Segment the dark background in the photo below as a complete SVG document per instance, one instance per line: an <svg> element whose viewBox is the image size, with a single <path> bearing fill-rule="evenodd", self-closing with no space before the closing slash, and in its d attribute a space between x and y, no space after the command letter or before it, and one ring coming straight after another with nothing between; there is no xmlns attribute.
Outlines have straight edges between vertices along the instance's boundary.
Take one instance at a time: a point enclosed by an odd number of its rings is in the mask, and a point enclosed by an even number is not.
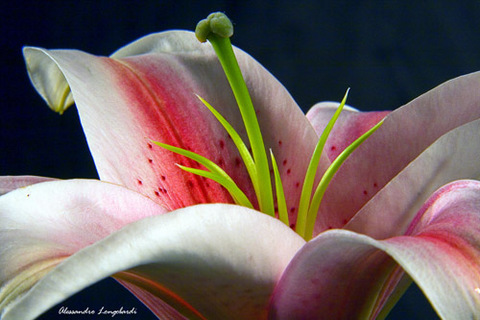
<svg viewBox="0 0 480 320"><path fill-rule="evenodd" d="M74 48L100 55L108 55L120 47L146 34L167 29L194 29L196 22L214 11L225 11L235 24L234 44L250 53L282 82L305 111L317 101L341 99L347 87L352 87L348 103L362 110L395 109L428 90L451 78L480 69L480 43L479 39L480 1L240 1L127 1L3 1L0 11L1 76L0 81L0 175L14 175L31 174L62 178L97 177L75 109L71 108L62 117L51 112L29 83L21 53L22 46L29 45L51 48ZM137 318L149 319L148 312L121 287L115 285L113 280L107 280L59 305L73 309L88 308L97 310L102 306L111 309L137 307ZM435 314L419 290L413 287L394 309L388 319L436 319ZM58 318L56 306L45 319Z"/></svg>

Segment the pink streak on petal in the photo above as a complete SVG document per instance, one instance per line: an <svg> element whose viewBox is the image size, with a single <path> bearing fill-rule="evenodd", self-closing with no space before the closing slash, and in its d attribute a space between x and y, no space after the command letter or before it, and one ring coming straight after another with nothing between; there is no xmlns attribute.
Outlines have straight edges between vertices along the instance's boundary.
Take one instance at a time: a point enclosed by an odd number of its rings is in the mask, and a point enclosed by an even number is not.
<svg viewBox="0 0 480 320"><path fill-rule="evenodd" d="M227 192L217 184L179 169L176 163L198 168L198 164L152 144L151 139L170 144L204 155L211 159L216 159L220 157L233 158L231 147L221 153L216 147L216 139L225 139L213 118L194 95L195 91L187 81L178 77L178 70L174 70L160 59L151 59L144 57L131 61L119 63L109 59L104 60L110 70L113 79L117 82L124 109L111 110L123 114L116 119L123 122L111 123L111 131L115 134L115 128L129 128L118 133L127 135L132 141L130 147L118 146L119 152L109 154L110 158L105 161L96 161L102 179L119 183L138 191L165 205L170 209L174 209L200 203L218 202L225 203L233 202ZM92 145L98 158L106 152L99 149L96 141ZM246 174L242 171L233 172L234 178ZM128 154L124 154L121 150L128 150Z"/></svg>

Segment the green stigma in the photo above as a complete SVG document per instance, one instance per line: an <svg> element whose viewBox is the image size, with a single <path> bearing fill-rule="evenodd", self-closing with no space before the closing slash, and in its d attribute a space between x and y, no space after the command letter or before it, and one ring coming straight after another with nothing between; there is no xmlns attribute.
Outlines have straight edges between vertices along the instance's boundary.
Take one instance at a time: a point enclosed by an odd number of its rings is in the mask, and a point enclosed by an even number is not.
<svg viewBox="0 0 480 320"><path fill-rule="evenodd" d="M195 32L197 38L201 43L205 42L213 35L223 38L230 38L233 34L233 26L229 18L224 14L220 12L212 13L206 18L202 20L197 24Z"/></svg>
<svg viewBox="0 0 480 320"><path fill-rule="evenodd" d="M202 98L198 97L222 125L230 136L237 148L247 170L257 198L259 210L275 218L275 204L277 204L279 219L288 226L290 226L283 186L274 154L270 149L270 155L273 177L271 173L269 160L254 107L249 92L237 61L229 38L233 35L233 25L225 14L216 12L211 14L205 19L198 23L196 29L196 37L201 42L209 41L215 51L225 73L238 105L246 131L251 149L251 153L241 137L222 115L212 106ZM348 156L375 131L379 128L383 121L379 123L345 149L332 163L314 190L314 183L321 154L327 139L346 102L348 90L340 105L321 136L313 153L304 179L297 218L295 231L306 240L312 239L315 222L323 195L330 181ZM207 170L178 166L183 170L212 180L220 184L229 192L236 204L252 208L254 207L243 191L238 187L233 179L215 163L193 152L158 142L154 142L159 146L193 160L204 166ZM275 187L276 202L274 198Z"/></svg>

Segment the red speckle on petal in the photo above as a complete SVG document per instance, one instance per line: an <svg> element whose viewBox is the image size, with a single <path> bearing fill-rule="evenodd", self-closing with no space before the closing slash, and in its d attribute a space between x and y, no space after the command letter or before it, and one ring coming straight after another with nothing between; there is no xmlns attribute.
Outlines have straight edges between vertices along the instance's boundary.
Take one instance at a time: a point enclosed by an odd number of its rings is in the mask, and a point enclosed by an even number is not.
<svg viewBox="0 0 480 320"><path fill-rule="evenodd" d="M238 157L236 157L235 160L235 165L236 167L240 167L242 162L240 158Z"/></svg>
<svg viewBox="0 0 480 320"><path fill-rule="evenodd" d="M300 182L296 182L295 186L297 189L300 185Z"/></svg>
<svg viewBox="0 0 480 320"><path fill-rule="evenodd" d="M284 167L287 163L287 159L283 160L283 162Z"/></svg>
<svg viewBox="0 0 480 320"><path fill-rule="evenodd" d="M225 163L223 159L222 158L218 160L217 163L220 167L223 167Z"/></svg>
<svg viewBox="0 0 480 320"><path fill-rule="evenodd" d="M222 150L225 146L225 141L223 140L219 140L219 145Z"/></svg>
<svg viewBox="0 0 480 320"><path fill-rule="evenodd" d="M147 144L149 149L152 149L153 148L152 144L149 143Z"/></svg>
<svg viewBox="0 0 480 320"><path fill-rule="evenodd" d="M149 157L148 161L149 163L153 163L153 159L150 159Z"/></svg>
<svg viewBox="0 0 480 320"><path fill-rule="evenodd" d="M378 184L375 182L373 185L374 188L378 188Z"/></svg>
<svg viewBox="0 0 480 320"><path fill-rule="evenodd" d="M156 196L160 196L160 193L159 192L155 190L154 193Z"/></svg>
<svg viewBox="0 0 480 320"><path fill-rule="evenodd" d="M282 146L282 141L280 139L278 142L279 147L280 146Z"/></svg>
<svg viewBox="0 0 480 320"><path fill-rule="evenodd" d="M337 148L337 147L332 145L330 149L331 151L335 151Z"/></svg>
<svg viewBox="0 0 480 320"><path fill-rule="evenodd" d="M344 225L348 223L348 220L347 219L343 219L343 221L342 221Z"/></svg>
<svg viewBox="0 0 480 320"><path fill-rule="evenodd" d="M164 188L158 187L158 189L160 192L165 194L169 192Z"/></svg>
<svg viewBox="0 0 480 320"><path fill-rule="evenodd" d="M137 181L138 185L142 185L143 183L141 180L137 179Z"/></svg>
<svg viewBox="0 0 480 320"><path fill-rule="evenodd" d="M296 209L295 207L291 207L290 209L290 213L293 213L291 214L295 213Z"/></svg>
<svg viewBox="0 0 480 320"><path fill-rule="evenodd" d="M291 169L290 168L287 170L287 174L290 174L291 173Z"/></svg>
<svg viewBox="0 0 480 320"><path fill-rule="evenodd" d="M188 187L192 189L194 188L194 183L190 180L188 180L187 183Z"/></svg>
<svg viewBox="0 0 480 320"><path fill-rule="evenodd" d="M166 177L162 175L161 178L162 181L165 181L166 179Z"/></svg>
<svg viewBox="0 0 480 320"><path fill-rule="evenodd" d="M332 226L328 226L327 229L330 230L334 228Z"/></svg>
<svg viewBox="0 0 480 320"><path fill-rule="evenodd" d="M366 195L368 195L368 191L367 190L363 190L363 194Z"/></svg>
<svg viewBox="0 0 480 320"><path fill-rule="evenodd" d="M291 229L295 229L296 225L296 223L291 223L290 226Z"/></svg>

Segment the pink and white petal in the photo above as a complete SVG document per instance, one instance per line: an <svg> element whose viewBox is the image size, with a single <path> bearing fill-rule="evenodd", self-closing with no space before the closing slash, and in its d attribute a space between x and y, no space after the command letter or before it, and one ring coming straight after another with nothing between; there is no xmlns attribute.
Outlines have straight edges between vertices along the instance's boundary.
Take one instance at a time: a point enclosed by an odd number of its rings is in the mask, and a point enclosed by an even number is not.
<svg viewBox="0 0 480 320"><path fill-rule="evenodd" d="M0 196L4 194L13 190L37 183L55 180L57 180L54 178L35 176L0 176Z"/></svg>
<svg viewBox="0 0 480 320"><path fill-rule="evenodd" d="M436 140L447 132L474 120L480 118L480 73L473 73L447 82L423 95L404 106L392 112L387 116L383 125L349 157L338 171L327 189L319 212L320 230L343 227L353 216L366 203L394 177ZM348 195L347 202L344 195Z"/></svg>
<svg viewBox="0 0 480 320"><path fill-rule="evenodd" d="M330 161L332 161L347 147L351 144L359 137L370 129L389 114L389 111L365 112L361 112L349 106L345 106L335 124L325 145L324 150ZM318 136L322 134L328 123L333 116L339 105L339 102L323 102L315 104L307 113L306 116L316 131Z"/></svg>
<svg viewBox="0 0 480 320"><path fill-rule="evenodd" d="M321 234L306 244L295 257L285 271L274 292L272 299L270 319L332 319L370 319L368 311L376 301L374 299L383 282L394 267L394 263L384 252L377 250L372 239L366 236L343 230L331 230Z"/></svg>
<svg viewBox="0 0 480 320"><path fill-rule="evenodd" d="M29 290L44 274L48 272L64 259L81 249L98 241L128 224L150 215L164 214L166 210L143 195L120 186L95 180L58 180L35 184L12 191L0 197L0 242L4 245L0 246L0 305L2 309Z"/></svg>
<svg viewBox="0 0 480 320"><path fill-rule="evenodd" d="M404 234L418 211L426 200L438 189L449 182L461 179L480 179L480 151L479 144L480 120L476 120L450 131L436 141L406 167L356 213L354 217L346 224L344 228L367 235L376 239L383 239Z"/></svg>
<svg viewBox="0 0 480 320"><path fill-rule="evenodd" d="M281 83L252 57L238 48L233 48L248 87L260 124L267 152L272 149L278 162L285 193L288 195L287 203L291 216L296 216L296 206L300 198L301 186L309 160L318 139L308 120L286 89ZM152 53L170 53L188 69L189 75L194 78L201 91L200 95L213 105L235 128L244 137L244 141L248 144L238 108L225 77L209 44L199 44L192 32L174 31L149 35L117 51L112 57L120 58ZM328 167L328 161L322 157L320 167L322 172ZM237 166L240 158L236 157L234 161ZM223 139L231 144L230 138ZM227 168L233 164L229 161Z"/></svg>
<svg viewBox="0 0 480 320"><path fill-rule="evenodd" d="M397 282L399 277L392 273L396 271L394 262L398 263L423 291L441 318L446 319L474 319L480 309L480 196L480 181L462 181L447 186L438 191L425 205L412 228L410 236L401 236L379 241L363 235L344 230L334 230L323 233L303 247L286 270L275 291L272 306L273 318L287 318L293 316L304 319L309 319L328 314L328 318L343 319L361 318L366 319L375 319L379 314L387 297L384 295L392 292L391 281Z"/></svg>
<svg viewBox="0 0 480 320"><path fill-rule="evenodd" d="M101 179L121 184L144 194L172 209L205 202L232 202L231 198L225 190L216 184L180 170L174 163L196 166L192 162L153 145L148 139L157 140L187 149L208 157L226 170L251 199L255 198L251 184L235 147L225 131L214 117L195 95L203 97L222 113L243 136L245 132L237 106L220 65L209 44L200 44L191 32L173 31L147 36L121 49L110 58L97 57L76 51L51 51L35 48L25 49L27 65L32 72L39 69L37 62L45 64L46 57L50 58L50 63L61 70L61 75L71 88L91 150ZM316 135L301 111L282 85L252 58L240 50L235 50L251 93L262 126L267 148L273 148L279 161L286 164L282 167L286 182L291 175L292 181L285 185L286 192L297 194L296 177L304 172L305 157L286 157L292 154L309 154L314 147ZM31 73L31 79L41 94L44 86L42 77Z"/></svg>
<svg viewBox="0 0 480 320"><path fill-rule="evenodd" d="M306 242L289 228L276 219L247 208L225 204L209 204L188 207L163 215L146 218L125 227L121 230L66 259L6 310L3 319L30 319L90 284L112 275L157 295L163 300L178 301L175 307L182 308L184 302L193 308L194 313L200 318L261 319L266 317L267 308L273 288L293 256ZM181 309L188 314L193 311Z"/></svg>

